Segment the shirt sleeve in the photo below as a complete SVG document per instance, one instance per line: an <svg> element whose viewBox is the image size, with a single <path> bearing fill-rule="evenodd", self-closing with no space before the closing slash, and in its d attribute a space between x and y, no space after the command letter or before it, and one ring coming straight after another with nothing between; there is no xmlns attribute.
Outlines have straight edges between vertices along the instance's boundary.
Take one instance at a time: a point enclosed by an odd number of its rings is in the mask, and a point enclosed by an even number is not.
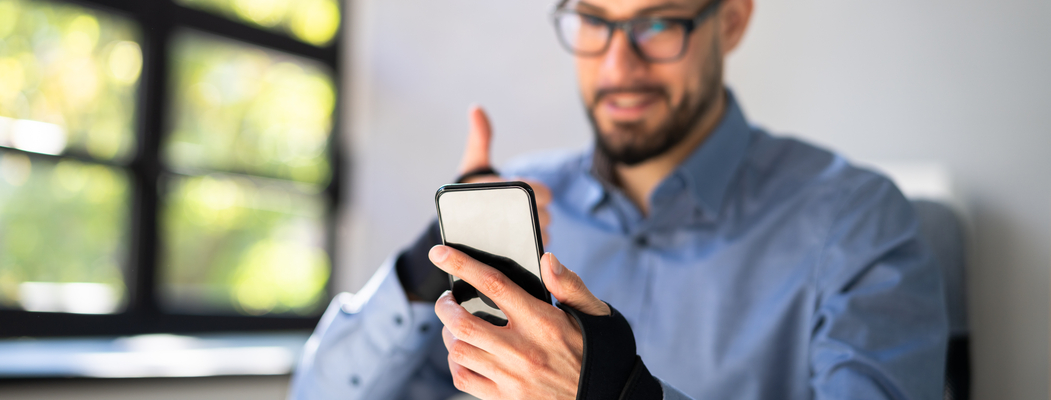
<svg viewBox="0 0 1051 400"><path fill-rule="evenodd" d="M441 344L440 338L441 324L434 312L433 304L408 301L394 270L392 260L387 260L358 294L342 293L334 298L307 343L291 382L289 399L393 399L401 397L410 386L408 381L418 373L433 347ZM413 392L428 392L417 387ZM447 393L446 389L434 393ZM412 382L416 387L421 382Z"/></svg>
<svg viewBox="0 0 1051 400"><path fill-rule="evenodd" d="M809 359L811 367L811 385L815 399L941 399L943 376L947 338L947 319L940 272L932 253L920 237L918 222L911 205L891 182L881 177L875 177L860 185L844 198L828 233L828 239L814 276L818 295L813 323Z"/></svg>
<svg viewBox="0 0 1051 400"><path fill-rule="evenodd" d="M683 393L671 385L658 378L657 379L662 389L663 395L663 400L693 400L693 398Z"/></svg>

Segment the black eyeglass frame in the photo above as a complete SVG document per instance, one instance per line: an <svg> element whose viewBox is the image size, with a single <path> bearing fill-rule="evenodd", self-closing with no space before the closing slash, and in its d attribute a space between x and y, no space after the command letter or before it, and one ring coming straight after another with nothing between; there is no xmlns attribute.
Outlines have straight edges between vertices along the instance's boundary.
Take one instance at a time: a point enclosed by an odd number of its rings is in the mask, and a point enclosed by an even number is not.
<svg viewBox="0 0 1051 400"><path fill-rule="evenodd" d="M632 48L641 59L650 62L673 62L682 58L689 42L689 38L693 31L700 26L717 11L723 0L714 0L705 6L691 19L659 17L641 17L618 21L609 21L600 17L589 14L563 8L559 8L552 12L551 16L560 44L568 51L576 56L592 57L604 54L608 49L612 41L612 37L616 30L621 29L628 38ZM631 28L633 25L643 22L651 22L656 20L682 25L684 29L682 45L678 52L675 56L663 58L653 58L643 52ZM565 40L559 21L559 17L570 14L581 15L597 20L607 26L608 32L604 46L599 50L592 52L580 51L576 49Z"/></svg>

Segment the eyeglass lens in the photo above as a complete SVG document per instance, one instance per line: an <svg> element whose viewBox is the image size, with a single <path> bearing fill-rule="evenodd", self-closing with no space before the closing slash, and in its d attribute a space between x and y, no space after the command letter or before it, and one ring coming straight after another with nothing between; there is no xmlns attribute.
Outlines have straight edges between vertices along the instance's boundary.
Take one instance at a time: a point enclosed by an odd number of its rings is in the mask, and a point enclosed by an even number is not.
<svg viewBox="0 0 1051 400"><path fill-rule="evenodd" d="M686 36L685 27L681 24L658 18L633 20L629 24L628 33L634 40L643 56L651 60L665 60L678 58L681 54ZM581 55L597 55L605 51L612 37L610 24L599 18L574 12L559 15L556 20L561 41L572 51Z"/></svg>

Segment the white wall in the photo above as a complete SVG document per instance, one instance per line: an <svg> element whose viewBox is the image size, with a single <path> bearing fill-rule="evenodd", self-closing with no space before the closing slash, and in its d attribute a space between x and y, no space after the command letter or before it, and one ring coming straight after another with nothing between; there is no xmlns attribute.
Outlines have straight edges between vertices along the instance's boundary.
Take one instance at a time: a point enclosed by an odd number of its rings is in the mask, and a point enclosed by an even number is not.
<svg viewBox="0 0 1051 400"><path fill-rule="evenodd" d="M757 0L756 16L742 48L729 59L728 78L750 118L776 132L790 133L835 149L859 161L940 161L949 168L974 222L974 258L968 268L976 399L1048 399L1051 254L1051 2L1043 0L961 1L907 1ZM344 245L337 278L341 288L356 290L388 254L410 241L433 215L433 191L453 176L467 127L465 115L468 104L477 102L489 107L496 128L495 155L498 162L522 153L548 148L585 146L591 136L576 95L571 58L559 49L546 15L554 1L470 0L351 0L351 50L347 54L348 131L350 212L344 216L341 231Z"/></svg>
<svg viewBox="0 0 1051 400"><path fill-rule="evenodd" d="M40 381L16 382L0 382L0 398L7 400L139 400L143 399L160 400L281 400L286 398L289 381L289 376L240 376L234 377L133 379L77 379L65 380L59 379Z"/></svg>

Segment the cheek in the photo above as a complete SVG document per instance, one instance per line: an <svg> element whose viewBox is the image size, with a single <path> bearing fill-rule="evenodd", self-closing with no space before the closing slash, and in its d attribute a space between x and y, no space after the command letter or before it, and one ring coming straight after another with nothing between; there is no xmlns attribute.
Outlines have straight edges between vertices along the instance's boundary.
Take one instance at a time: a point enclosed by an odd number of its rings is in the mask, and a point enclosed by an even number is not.
<svg viewBox="0 0 1051 400"><path fill-rule="evenodd" d="M681 60L681 62L657 64L652 69L652 75L655 81L660 83L668 93L670 102L673 106L680 103L688 89L694 80L692 72Z"/></svg>
<svg viewBox="0 0 1051 400"><path fill-rule="evenodd" d="M601 58L590 58L578 57L576 60L577 79L580 92L585 102L589 106L593 104L594 100L593 96L597 88L597 84L599 76L599 71L602 65L597 61Z"/></svg>
<svg viewBox="0 0 1051 400"><path fill-rule="evenodd" d="M706 72L704 64L707 60L691 57L693 54L687 54L682 60L672 63L657 64L653 70L656 78L664 84L670 98L670 102L673 107L678 107L688 97L693 101L697 101L696 97L704 90L700 86L704 81L703 77Z"/></svg>

